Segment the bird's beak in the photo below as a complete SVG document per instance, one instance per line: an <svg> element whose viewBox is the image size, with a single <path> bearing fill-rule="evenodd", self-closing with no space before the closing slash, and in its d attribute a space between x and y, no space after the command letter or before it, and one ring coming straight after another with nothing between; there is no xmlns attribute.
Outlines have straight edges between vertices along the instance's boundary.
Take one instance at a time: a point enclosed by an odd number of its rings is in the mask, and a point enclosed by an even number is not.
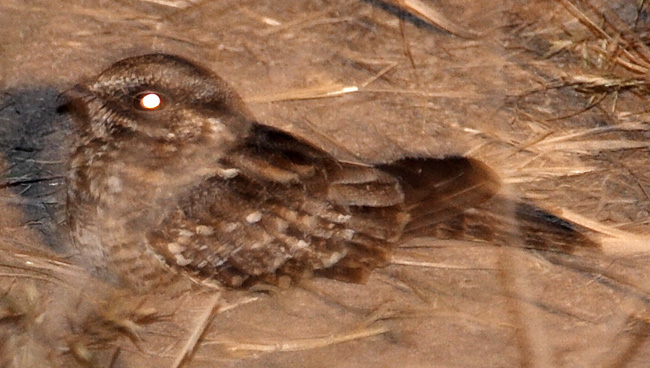
<svg viewBox="0 0 650 368"><path fill-rule="evenodd" d="M83 85L79 84L70 89L63 92L57 97L57 102L59 102L59 106L57 108L57 113L64 114L74 112L78 107L81 102L88 98L91 94L87 87Z"/></svg>

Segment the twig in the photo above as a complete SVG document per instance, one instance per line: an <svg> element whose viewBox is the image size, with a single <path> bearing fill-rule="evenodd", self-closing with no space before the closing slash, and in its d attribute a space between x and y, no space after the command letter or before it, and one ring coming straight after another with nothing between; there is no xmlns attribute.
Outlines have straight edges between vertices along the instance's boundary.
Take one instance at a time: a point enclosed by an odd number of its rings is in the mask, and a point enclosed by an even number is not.
<svg viewBox="0 0 650 368"><path fill-rule="evenodd" d="M199 316L197 325L195 327L192 333L187 340L176 360L172 365L172 368L179 368L189 359L194 352L200 339L206 331L221 301L221 293L217 292L209 303L203 314Z"/></svg>

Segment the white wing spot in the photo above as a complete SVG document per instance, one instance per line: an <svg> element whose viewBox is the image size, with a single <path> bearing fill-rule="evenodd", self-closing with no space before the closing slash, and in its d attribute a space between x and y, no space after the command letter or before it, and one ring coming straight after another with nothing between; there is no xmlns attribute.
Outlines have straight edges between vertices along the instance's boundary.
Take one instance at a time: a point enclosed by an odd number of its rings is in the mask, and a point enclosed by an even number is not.
<svg viewBox="0 0 650 368"><path fill-rule="evenodd" d="M185 266L189 265L192 261L191 260L186 258L181 254L175 254L176 263L180 266Z"/></svg>
<svg viewBox="0 0 650 368"><path fill-rule="evenodd" d="M195 234L194 233L188 230L184 229L180 229L178 233L180 237L191 237Z"/></svg>
<svg viewBox="0 0 650 368"><path fill-rule="evenodd" d="M238 170L234 168L230 168L228 169L224 169L219 172L219 176L225 179L231 179L235 177L239 174L239 170Z"/></svg>
<svg viewBox="0 0 650 368"><path fill-rule="evenodd" d="M335 252L325 259L322 259L323 265L326 268L330 267L339 262L346 254L346 252Z"/></svg>
<svg viewBox="0 0 650 368"><path fill-rule="evenodd" d="M259 222L262 218L262 213L258 211L256 211L251 213L246 217L246 221L251 224Z"/></svg>
<svg viewBox="0 0 650 368"><path fill-rule="evenodd" d="M168 249L173 255L179 254L185 250L186 248L180 244L179 244L175 242L170 242L172 243L168 243Z"/></svg>
<svg viewBox="0 0 650 368"><path fill-rule="evenodd" d="M211 125L213 131L216 132L220 132L224 130L225 129L225 125L222 123L220 119L212 117L213 118L209 118L208 121Z"/></svg>
<svg viewBox="0 0 650 368"><path fill-rule="evenodd" d="M299 240L297 243L297 248L299 249L303 249L309 246L309 245L306 241L302 240Z"/></svg>
<svg viewBox="0 0 650 368"><path fill-rule="evenodd" d="M232 232L238 228L238 224L233 222L228 223L224 224L224 230L227 232Z"/></svg>
<svg viewBox="0 0 650 368"><path fill-rule="evenodd" d="M214 228L210 226L201 225L197 225L195 229L196 234L204 236L209 236L214 234Z"/></svg>
<svg viewBox="0 0 650 368"><path fill-rule="evenodd" d="M344 223L350 220L351 216L349 215L345 215L339 214L337 217L336 221L340 223Z"/></svg>

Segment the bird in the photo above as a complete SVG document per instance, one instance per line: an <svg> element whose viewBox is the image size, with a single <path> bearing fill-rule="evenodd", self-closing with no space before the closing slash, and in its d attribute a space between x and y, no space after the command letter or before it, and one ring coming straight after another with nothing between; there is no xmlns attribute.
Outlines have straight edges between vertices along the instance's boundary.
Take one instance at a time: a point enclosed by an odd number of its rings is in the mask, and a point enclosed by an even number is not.
<svg viewBox="0 0 650 368"><path fill-rule="evenodd" d="M64 110L72 116L78 131L69 157L67 181L67 219L75 252L94 273L115 282L140 289L176 278L211 281L228 288L243 288L260 282L273 283L286 276L295 281L308 277L325 277L346 282L365 283L373 270L388 265L397 246L422 236L510 241L517 236L526 248L570 252L577 246L595 246L575 224L555 216L527 202L500 196L501 180L494 170L477 159L455 155L440 157L407 156L380 164L338 159L305 139L257 121L232 87L211 70L185 58L156 52L120 60L91 80L77 85L68 92Z"/></svg>

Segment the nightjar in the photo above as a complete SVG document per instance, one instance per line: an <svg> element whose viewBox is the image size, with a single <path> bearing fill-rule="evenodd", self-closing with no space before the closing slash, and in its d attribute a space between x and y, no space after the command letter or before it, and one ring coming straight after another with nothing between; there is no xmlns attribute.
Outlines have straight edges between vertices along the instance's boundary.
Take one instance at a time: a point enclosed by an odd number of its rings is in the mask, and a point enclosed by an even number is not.
<svg viewBox="0 0 650 368"><path fill-rule="evenodd" d="M476 238L506 242L518 235L523 246L571 251L572 246L590 242L571 224L523 202L511 201L497 195L501 181L489 167L474 159L456 156L441 158L410 157L377 166L339 160L304 140L254 120L237 94L221 78L206 69L180 57L160 53L128 58L114 64L91 82L76 86L68 95L67 109L77 122L80 133L74 145L69 164L67 214L74 244L85 264L115 280L138 287L154 285L179 276L203 280L214 280L226 286L237 287L261 281L274 282L281 275L297 278L318 275L353 282L364 282L371 270L388 264L394 247L414 237L427 236Z"/></svg>

